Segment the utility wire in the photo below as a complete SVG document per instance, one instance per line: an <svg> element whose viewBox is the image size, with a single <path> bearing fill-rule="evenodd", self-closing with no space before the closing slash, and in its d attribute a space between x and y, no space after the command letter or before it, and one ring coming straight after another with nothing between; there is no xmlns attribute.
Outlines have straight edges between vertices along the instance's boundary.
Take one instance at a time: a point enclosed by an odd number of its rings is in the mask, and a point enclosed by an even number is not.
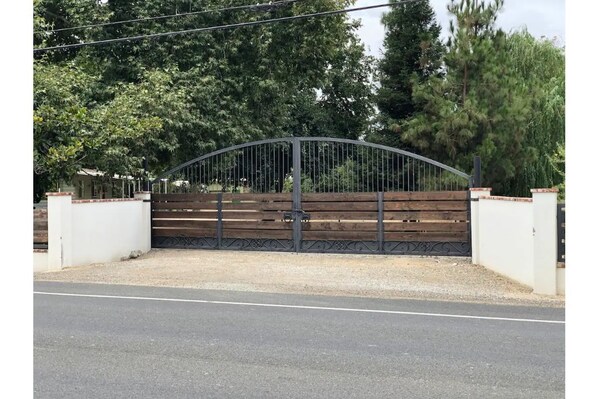
<svg viewBox="0 0 598 399"><path fill-rule="evenodd" d="M263 8L270 8L294 3L300 0L287 0L283 1L277 1L268 3L237 6L215 9L198 11L194 12L174 14L142 18L118 21L96 24L92 24L74 27L56 29L52 30L46 30L34 31L34 34L62 32L74 30L111 26L137 22L141 22L171 18L220 12L233 11L246 9L259 10Z"/></svg>
<svg viewBox="0 0 598 399"><path fill-rule="evenodd" d="M161 37L192 33L197 33L211 31L226 30L236 28L268 24L287 21L298 20L322 16L329 16L384 7L387 7L410 3L418 2L423 0L404 0L396 2L380 4L339 10L327 11L288 17L283 17L258 21L240 23L199 28L180 31L175 31L160 33L119 38L57 46L34 49L33 53L41 53L56 50L63 50L88 46L96 46L121 42L126 41L134 41L148 39L153 39Z"/></svg>

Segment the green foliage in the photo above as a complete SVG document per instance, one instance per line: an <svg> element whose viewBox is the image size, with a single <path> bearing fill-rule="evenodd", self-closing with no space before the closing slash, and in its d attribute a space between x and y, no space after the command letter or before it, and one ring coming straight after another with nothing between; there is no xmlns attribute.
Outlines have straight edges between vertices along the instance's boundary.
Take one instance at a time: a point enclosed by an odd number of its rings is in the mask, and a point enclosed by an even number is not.
<svg viewBox="0 0 598 399"><path fill-rule="evenodd" d="M451 34L445 59L446 77L433 77L422 83L415 82L413 94L416 102L422 106L422 111L406 122L404 138L424 155L462 170L471 171L473 155L480 155L483 161L483 184L492 187L497 194L518 194L515 188L521 179L522 173L538 154L534 140L530 138L529 127L537 97L537 93L513 65L519 63L512 58L508 35L494 28L496 17L503 4L503 0L495 0L489 5L468 0L463 0L459 3L453 0L447 8L456 17L457 25L451 24Z"/></svg>
<svg viewBox="0 0 598 399"><path fill-rule="evenodd" d="M559 176L562 181L555 187L559 189L558 197L559 201L565 201L565 148L564 144L557 143L557 147L555 151L549 159L550 166L552 167L552 172Z"/></svg>
<svg viewBox="0 0 598 399"><path fill-rule="evenodd" d="M216 149L249 141L273 137L319 135L356 138L364 135L370 127L373 60L364 55L364 50L356 35L357 26L345 16L335 16L222 31L183 35L48 53L35 59L35 184L37 192L42 192L62 179L68 179L80 167L96 168L109 173L139 175L142 156L148 158L151 172L155 175L168 168ZM316 0L258 11L252 10L202 14L54 33L39 33L34 36L35 47L57 45L252 21L343 8L354 2L346 0ZM245 0L211 0L200 3L188 0L151 0L140 2L109 0L106 4L93 0L35 0L34 5L36 29L60 28L248 4Z"/></svg>
<svg viewBox="0 0 598 399"><path fill-rule="evenodd" d="M534 157L527 162L519 172L517 177L509 191L515 195L528 196L530 188L542 188L558 186L564 191L565 100L565 58L564 49L558 47L552 42L544 39L538 40L525 31L512 33L507 39L510 67L515 70L519 83L529 94L532 99L532 111L526 123L527 131L523 145L534 150ZM553 161L555 154L562 155L562 170L553 168Z"/></svg>
<svg viewBox="0 0 598 399"><path fill-rule="evenodd" d="M389 12L384 14L382 21L385 27L385 37L384 41L385 53L378 66L379 70L380 87L376 96L376 102L380 112L380 131L370 137L370 140L396 147L405 148L405 143L401 139L401 123L422 109L413 101L413 81L421 83L430 77L438 75L443 51L442 45L439 38L441 28L436 21L434 13L428 1L422 1L394 6Z"/></svg>

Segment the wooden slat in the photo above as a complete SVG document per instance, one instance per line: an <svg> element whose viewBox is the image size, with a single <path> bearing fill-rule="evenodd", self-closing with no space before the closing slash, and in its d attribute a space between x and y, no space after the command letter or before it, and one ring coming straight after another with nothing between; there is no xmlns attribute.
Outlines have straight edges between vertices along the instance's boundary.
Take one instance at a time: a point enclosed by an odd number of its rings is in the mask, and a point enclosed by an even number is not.
<svg viewBox="0 0 598 399"><path fill-rule="evenodd" d="M216 201L218 197L218 194L212 193L182 193L178 194L152 194L151 197L152 202L161 202L165 201L178 202L195 202Z"/></svg>
<svg viewBox="0 0 598 399"><path fill-rule="evenodd" d="M377 201L377 193L373 192L365 192L361 193L302 193L302 203L309 202L350 202Z"/></svg>
<svg viewBox="0 0 598 399"><path fill-rule="evenodd" d="M348 222L311 222L302 223L302 227L303 231L377 231L377 223L369 222L362 223Z"/></svg>
<svg viewBox="0 0 598 399"><path fill-rule="evenodd" d="M222 195L223 201L238 201L267 202L292 201L292 193L223 193ZM152 202L163 202L167 201L172 202L196 202L217 201L219 195L215 193L183 193L179 194L152 194Z"/></svg>
<svg viewBox="0 0 598 399"><path fill-rule="evenodd" d="M302 207L304 211L308 212L317 211L335 211L339 212L344 211L377 211L377 202L309 202L307 203L302 203Z"/></svg>
<svg viewBox="0 0 598 399"><path fill-rule="evenodd" d="M248 201L259 202L288 202L292 201L292 193L223 193L223 201L239 201L244 202Z"/></svg>
<svg viewBox="0 0 598 399"><path fill-rule="evenodd" d="M317 212L309 212L312 221L317 220L372 220L377 221L377 212L348 212L344 211L340 212L321 212L315 211Z"/></svg>
<svg viewBox="0 0 598 399"><path fill-rule="evenodd" d="M34 220L34 230L47 230L48 228L48 223L47 219L45 220Z"/></svg>
<svg viewBox="0 0 598 399"><path fill-rule="evenodd" d="M223 220L232 219L264 220L279 220L283 218L284 211L237 211L225 210L223 213ZM151 213L153 218L169 218L192 219L217 219L218 215L217 211L167 211L158 210Z"/></svg>
<svg viewBox="0 0 598 399"><path fill-rule="evenodd" d="M287 239L291 240L293 238L293 234L292 230L261 230L257 231L240 229L237 230L233 229L227 229L223 231L223 238L242 238L265 239Z"/></svg>
<svg viewBox="0 0 598 399"><path fill-rule="evenodd" d="M173 211L169 210L154 210L152 213L152 218L166 218L189 219L216 219L218 214L217 210L210 210L206 211L194 210L190 211L184 210L177 210Z"/></svg>
<svg viewBox="0 0 598 399"><path fill-rule="evenodd" d="M165 209L178 210L186 209L201 210L199 209L213 210L217 209L217 203L213 202L152 202L152 209Z"/></svg>
<svg viewBox="0 0 598 399"><path fill-rule="evenodd" d="M388 202L384 201L384 211L397 211L420 210L445 211L467 211L467 201L406 201Z"/></svg>
<svg viewBox="0 0 598 399"><path fill-rule="evenodd" d="M468 216L466 211L412 211L398 212L384 211L384 220L446 220L467 220Z"/></svg>
<svg viewBox="0 0 598 399"><path fill-rule="evenodd" d="M291 211L293 206L292 202L264 202L242 203L230 203L223 202L222 207L223 210L250 210L273 211Z"/></svg>
<svg viewBox="0 0 598 399"><path fill-rule="evenodd" d="M157 229L153 228L152 231L152 236L169 237L209 237L216 238L217 236L216 229L169 229L165 228Z"/></svg>
<svg viewBox="0 0 598 399"><path fill-rule="evenodd" d="M468 238L468 234L465 232L435 232L417 233L395 232L386 232L384 235L384 241L420 241L443 242L466 242Z"/></svg>
<svg viewBox="0 0 598 399"><path fill-rule="evenodd" d="M284 222L280 220L278 221L223 221L223 227L225 231L229 229L239 229L262 230L292 230L292 223Z"/></svg>
<svg viewBox="0 0 598 399"><path fill-rule="evenodd" d="M33 240L34 244L44 243L48 243L48 232L46 231L34 231L33 234Z"/></svg>
<svg viewBox="0 0 598 399"><path fill-rule="evenodd" d="M429 192L384 192L384 201L416 201L425 200L429 201L450 200L467 200L467 191L433 191Z"/></svg>
<svg viewBox="0 0 598 399"><path fill-rule="evenodd" d="M304 231L302 234L302 238L305 240L344 240L367 241L373 241L377 240L377 232L346 231Z"/></svg>
<svg viewBox="0 0 598 399"><path fill-rule="evenodd" d="M152 227L167 227L190 228L201 228L216 229L217 225L217 220L206 221L204 220L197 220L182 219L178 220L152 220Z"/></svg>
<svg viewBox="0 0 598 399"><path fill-rule="evenodd" d="M457 222L439 223L416 223L408 222L410 223L394 222L384 222L384 232L403 231L419 231L442 232L468 232L468 223Z"/></svg>

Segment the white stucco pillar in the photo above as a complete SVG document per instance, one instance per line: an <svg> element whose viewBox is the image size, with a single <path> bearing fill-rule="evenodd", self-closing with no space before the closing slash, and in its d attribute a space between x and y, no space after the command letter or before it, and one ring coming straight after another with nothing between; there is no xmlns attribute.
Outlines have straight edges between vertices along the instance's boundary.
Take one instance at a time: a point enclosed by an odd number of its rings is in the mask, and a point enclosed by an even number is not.
<svg viewBox="0 0 598 399"><path fill-rule="evenodd" d="M492 188L470 188L470 197L471 221L470 219L471 227L471 234L472 256L472 264L479 264L480 254L479 224L479 198L481 197L490 196Z"/></svg>
<svg viewBox="0 0 598 399"><path fill-rule="evenodd" d="M532 189L533 207L533 235L534 255L533 259L534 277L534 292L538 294L553 295L557 295L557 208L557 197L558 189Z"/></svg>
<svg viewBox="0 0 598 399"><path fill-rule="evenodd" d="M146 252L151 251L151 192L146 191L135 192L134 197L143 201L142 206L142 215L141 238L141 251Z"/></svg>
<svg viewBox="0 0 598 399"><path fill-rule="evenodd" d="M73 192L58 192L56 193L46 193L47 197L48 219L48 270L61 270L62 268L72 266L72 202Z"/></svg>

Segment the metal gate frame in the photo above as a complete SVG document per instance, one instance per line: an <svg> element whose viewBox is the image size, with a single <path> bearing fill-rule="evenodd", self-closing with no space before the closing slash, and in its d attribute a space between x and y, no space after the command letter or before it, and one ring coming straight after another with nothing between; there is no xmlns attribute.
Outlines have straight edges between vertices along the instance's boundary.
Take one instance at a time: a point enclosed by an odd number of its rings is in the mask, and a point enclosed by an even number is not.
<svg viewBox="0 0 598 399"><path fill-rule="evenodd" d="M167 171L151 182L152 186L158 183L163 179L196 163L227 152L264 144L287 143L292 146L292 208L287 216L292 223L293 239L292 247L294 252L319 252L389 254L416 254L469 256L471 252L471 234L469 225L468 239L466 243L460 242L395 242L388 245L380 240L376 242L357 242L353 241L343 242L329 242L330 245L319 245L313 242L307 243L302 238L302 224L305 220L305 214L302 209L302 143L309 142L329 142L351 144L387 151L421 161L456 175L466 180L469 188L479 184L479 172L474 177L441 163L422 156L398 149L382 145L353 140L338 138L314 137L293 137L262 140L230 147L215 151L187 162ZM174 245L178 247L194 248L261 250L275 250L289 251L289 246L284 243L278 243L274 240L249 239L228 241L222 239L222 196L219 196L220 200L218 211L218 237L214 237L214 244L207 240L191 240L181 237L181 245ZM383 193L378 191L378 234L383 236ZM467 201L468 221L471 221L469 201ZM162 243L152 243L159 247L173 245ZM479 160L475 168L478 172Z"/></svg>

